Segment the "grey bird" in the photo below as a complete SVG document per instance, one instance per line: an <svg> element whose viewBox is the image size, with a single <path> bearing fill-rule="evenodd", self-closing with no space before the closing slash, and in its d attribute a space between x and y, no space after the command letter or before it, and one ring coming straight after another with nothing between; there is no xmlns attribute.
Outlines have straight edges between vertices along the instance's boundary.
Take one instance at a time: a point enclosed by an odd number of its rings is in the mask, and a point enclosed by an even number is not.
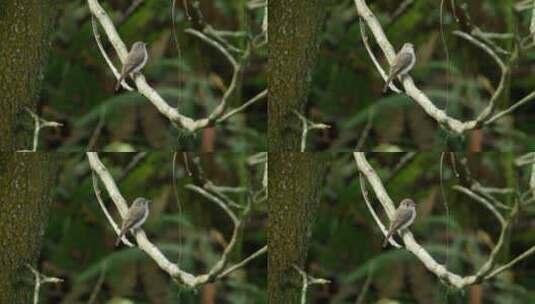
<svg viewBox="0 0 535 304"><path fill-rule="evenodd" d="M382 92L386 93L390 84L396 77L404 75L408 73L413 67L415 63L416 59L414 48L413 44L409 43L405 43L402 48L398 53L395 58L390 68L389 74Z"/></svg>
<svg viewBox="0 0 535 304"><path fill-rule="evenodd" d="M416 216L416 212L415 203L412 199L403 199L396 211L393 219L391 223L387 234L385 240L384 238L383 247L386 247L391 236L395 233L406 228L412 224Z"/></svg>
<svg viewBox="0 0 535 304"><path fill-rule="evenodd" d="M144 67L148 60L148 55L146 47L146 43L138 41L133 44L131 49L126 58L121 71L121 74L117 82L115 87L115 91L119 90L121 83L125 78L134 73L138 72Z"/></svg>
<svg viewBox="0 0 535 304"><path fill-rule="evenodd" d="M115 246L119 245L123 236L129 231L134 230L140 227L145 221L149 215L149 211L148 204L150 201L142 197L137 197L134 201L128 210L126 215L123 220L120 232L117 238Z"/></svg>

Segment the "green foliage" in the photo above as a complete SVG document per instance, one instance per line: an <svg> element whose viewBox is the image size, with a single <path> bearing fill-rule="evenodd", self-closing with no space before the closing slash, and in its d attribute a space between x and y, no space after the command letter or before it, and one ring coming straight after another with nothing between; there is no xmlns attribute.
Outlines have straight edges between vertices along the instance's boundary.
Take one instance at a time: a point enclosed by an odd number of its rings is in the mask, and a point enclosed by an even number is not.
<svg viewBox="0 0 535 304"><path fill-rule="evenodd" d="M514 151L529 151L534 146L533 125L534 102L530 101L510 115L489 126L485 126L481 132L467 132L463 139L443 131L436 121L430 118L419 105L404 95L390 92L385 95L380 92L384 83L363 44L354 1L341 1L331 9L326 25L320 53L312 79L312 87L307 114L311 120L326 123L332 126L331 130L309 133L309 150L327 149L353 150L369 123L372 127L363 149L369 151L404 151L408 150L459 151L473 150ZM444 10L441 17L440 1L415 0L394 20L392 16L404 1L382 1L365 1L384 27L385 34L397 51L405 41L413 42L417 51L417 63L411 74L416 84L439 109L443 109L452 117L461 121L473 120L488 103L490 94L497 88L500 70L490 56L480 49L451 33L455 30L469 31L451 13L450 4L455 3L459 17L465 12L471 15L471 21L484 32L517 34L520 38L528 36L531 14L528 9L520 13L515 12L513 1L482 1L484 8L474 1L444 1ZM535 82L532 74L534 53L533 48L520 53L520 59L511 66L511 76L507 83L503 94L496 102L496 111L503 110L533 91ZM368 27L367 33L372 50L383 68L388 70L388 64ZM511 52L514 47L511 39L494 39L495 44ZM507 65L510 56L499 54ZM444 33L445 45L442 40L441 29Z"/></svg>
<svg viewBox="0 0 535 304"><path fill-rule="evenodd" d="M55 205L51 211L41 256L43 273L58 275L66 280L59 289L41 288L42 303L57 303L61 300L71 303L86 303L98 284L97 302L130 301L137 303L198 303L201 297L211 297L217 303L266 303L266 255L262 256L224 279L192 291L177 284L165 273L140 249L114 245L116 237L95 198L90 170L84 154L69 154L63 164L56 193ZM204 273L215 264L221 255L224 244L230 240L232 224L227 215L204 197L185 188L187 184L203 185L203 178L207 178L216 185L231 187L253 187L256 192L261 186L263 165L251 167L246 162L250 155L229 153L213 154L201 154L189 162L193 175L188 177L181 152L177 154L175 177L173 181L173 153L146 153L131 169L125 170L139 154L127 153L100 153L101 159L115 179L120 190L129 202L139 195L152 199L151 213L143 228L157 247L173 262L177 262L181 268L196 275ZM265 202L257 204L247 219L235 249L229 257L229 265L235 264L266 244L265 215L267 208ZM120 218L101 183L102 197L113 219ZM236 203L242 206L246 203L246 193L226 193ZM177 184L178 200L174 197L173 183ZM238 215L242 211L238 208L231 207ZM129 234L129 240L134 241Z"/></svg>
<svg viewBox="0 0 535 304"><path fill-rule="evenodd" d="M306 267L310 275L333 281L328 287L312 286L309 291L309 303L354 303L360 294L364 293L364 303L378 303L387 299L401 303L469 303L470 294L481 289L482 303L532 303L535 299L535 282L532 278L533 265L528 258L508 271L480 285L459 290L448 286L426 269L414 255L405 250L392 247L382 248L383 235L379 230L363 200L353 158L341 153L329 172L318 218L312 233L311 246ZM395 204L405 197L413 198L417 204L418 215L411 229L417 241L430 253L433 258L453 272L462 276L474 274L487 260L490 250L496 242L499 234L499 224L490 211L472 199L452 189L453 185L464 185L465 174L459 163L453 169L449 155L445 156L442 173L440 167L441 153L418 153L397 171L393 171L407 153L367 153L367 159L379 175ZM513 189L512 193L494 194L495 198L507 206L512 206L521 194L528 193L532 166L518 167L514 164L516 155L512 153L458 154L455 159L467 158L467 164L476 180L484 187L504 188L509 187ZM534 232L527 228L535 215L535 210L531 203L515 218L506 239L505 244L496 260L497 265L501 265L533 246ZM387 218L368 183L369 196L373 207L381 219L388 224ZM505 209L497 208L507 218L508 213ZM365 291L366 281L370 286Z"/></svg>
<svg viewBox="0 0 535 304"><path fill-rule="evenodd" d="M37 112L45 119L62 122L65 126L60 130L45 130L42 134L42 149L58 149L64 151L85 150L93 139L94 149L114 151L157 149L210 150L212 146L232 151L266 151L267 116L265 99L233 117L225 124L216 126L216 132L189 134L162 115L147 99L136 92L113 92L114 78L96 45L86 1L71 1L62 8L55 34L48 65L43 82L40 107ZM176 38L180 46L178 51L173 34L173 23L171 19L171 1L145 1L127 18L121 21L132 1L101 2L104 8L114 21L120 36L128 47L135 41L142 40L148 43L150 59L143 71L149 82L171 106L180 108L181 113L195 119L205 118L217 105L225 88L229 85L232 68L214 48L199 39L185 33L185 29L198 27L196 17L191 22L186 18L181 1L176 1ZM243 1L223 2L201 2L204 21L217 30L234 31L243 31L249 35L229 38L229 42L240 48L245 48L249 38L258 34L263 14L262 9L248 10ZM242 62L245 69L236 91L229 103L230 108L236 107L266 88L266 78L263 72L268 50L264 47L253 51L249 59ZM104 47L113 62L118 65L117 58L100 25L99 30ZM240 63L241 54L233 53ZM190 7L190 14L194 14L194 8ZM129 84L134 85L131 80L127 80Z"/></svg>

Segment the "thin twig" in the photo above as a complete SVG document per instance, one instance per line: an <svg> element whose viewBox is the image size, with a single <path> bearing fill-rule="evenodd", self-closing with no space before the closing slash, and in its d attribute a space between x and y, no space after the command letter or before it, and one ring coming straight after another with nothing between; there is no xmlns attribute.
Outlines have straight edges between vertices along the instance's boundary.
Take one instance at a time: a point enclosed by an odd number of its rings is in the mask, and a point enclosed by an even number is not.
<svg viewBox="0 0 535 304"><path fill-rule="evenodd" d="M376 68L379 72L382 78L386 81L388 77L388 75L386 71L382 68L370 47L368 40L369 40L362 18L359 18L359 24L362 40L363 43L370 57ZM393 91L397 93L401 93L401 90L396 87L393 81L389 84L389 88Z"/></svg>
<svg viewBox="0 0 535 304"><path fill-rule="evenodd" d="M472 36L464 32L460 31L454 31L453 34L463 38L482 49L484 51L491 57L492 57L499 67L501 72L500 80L498 86L492 95L487 106L483 109L476 119L476 122L479 124L487 120L494 110L495 102L499 97L503 91L505 86L505 82L507 78L508 73L508 69L499 56L486 45L482 42L476 39Z"/></svg>
<svg viewBox="0 0 535 304"><path fill-rule="evenodd" d="M330 128L330 126L322 123L316 123L309 120L296 110L293 110L294 114L299 117L302 123L302 127L301 146L301 152L305 152L306 148L306 143L309 131L317 129L318 130L322 130Z"/></svg>
<svg viewBox="0 0 535 304"><path fill-rule="evenodd" d="M57 128L63 126L63 124L53 121L48 121L41 118L29 109L25 108L26 111L31 115L34 120L34 132L32 144L32 149L30 150L20 150L17 152L36 152L38 147L38 142L40 130L47 127L52 127Z"/></svg>
<svg viewBox="0 0 535 304"><path fill-rule="evenodd" d="M186 33L191 34L217 49L231 65L233 69L232 79L219 101L219 104L210 112L206 118L194 119L182 114L177 107L170 106L155 89L148 84L142 73L135 73L133 77L138 92L147 98L157 109L161 114L165 116L173 123L192 132L205 128L213 126L225 113L228 100L236 90L239 77L241 73L241 65L227 50L223 45L215 40L196 30L187 28ZM92 16L97 19L104 30L108 39L122 62L126 59L127 53L127 49L124 43L120 37L112 21L100 4L98 0L87 0ZM93 29L96 42L102 54L116 78L119 78L119 74L103 48L97 28L96 22L93 22ZM133 90L124 82L122 82L123 86L128 90ZM241 110L245 110L252 102L241 108ZM232 115L236 114L235 110Z"/></svg>
<svg viewBox="0 0 535 304"><path fill-rule="evenodd" d="M266 97L268 92L267 89L266 89L255 96L246 102L242 105L229 111L219 118L217 120L218 123L220 123L235 115L235 114L243 111L250 106L256 102Z"/></svg>
<svg viewBox="0 0 535 304"><path fill-rule="evenodd" d="M371 205L368 195L368 191L366 188L366 184L365 179L364 179L362 174L359 173L359 181L362 195L365 201L367 207L373 218L383 234L386 237L388 230L386 227L379 218L375 211ZM401 248L401 245L394 240L394 238L390 238L389 243L393 246L397 248Z"/></svg>
<svg viewBox="0 0 535 304"><path fill-rule="evenodd" d="M234 225L231 240L224 249L218 261L209 269L207 273L196 275L192 274L181 269L176 263L172 263L148 238L143 229L137 229L134 233L137 242L137 246L149 256L162 270L166 272L177 282L185 285L191 288L195 288L221 278L227 264L228 255L235 246L238 233L241 226L241 220L218 198L212 195L205 195L205 190L199 187L201 193L222 208L231 219ZM126 201L117 186L113 178L107 169L100 160L97 153L93 152L86 153L92 171L100 178L119 213L124 217L128 209ZM250 209L249 207L242 213L246 215ZM227 274L238 268L233 266L232 271L227 271ZM110 216L110 224L115 225ZM247 261L241 265L244 265L251 260L246 258ZM257 251L255 257L260 255ZM99 193L98 189L94 192Z"/></svg>
<svg viewBox="0 0 535 304"><path fill-rule="evenodd" d="M38 304L39 300L39 293L41 284L52 283L59 283L63 282L63 279L54 277L48 277L40 273L34 268L29 264L25 264L31 271L34 274L35 278L34 295L33 300L33 304Z"/></svg>
<svg viewBox="0 0 535 304"><path fill-rule="evenodd" d="M99 121L91 137L87 146L87 151L95 151L97 150L96 145L96 143L103 127L104 127L104 121L105 123L104 117L105 115L103 110L99 118Z"/></svg>
<svg viewBox="0 0 535 304"><path fill-rule="evenodd" d="M101 197L101 193L100 189L98 185L98 180L96 176L95 172L92 172L92 181L94 192L98 202L108 221L117 235L119 235L120 231L120 227L116 224L111 215L107 209ZM121 239L123 243L127 245L129 247L133 247L134 245L125 237L127 236L123 236Z"/></svg>
<svg viewBox="0 0 535 304"><path fill-rule="evenodd" d="M458 134L462 134L470 130L479 128L483 125L487 125L493 122L497 119L513 111L528 101L535 97L535 92L527 96L506 110L490 118L495 108L495 102L499 97L503 91L510 66L512 65L518 56L518 50L514 50L506 66L493 50L467 33L456 31L455 34L469 41L482 49L494 59L500 68L501 72L501 77L497 89L493 92L488 104L478 116L474 119L463 122L450 116L444 111L436 107L426 94L419 89L414 83L413 79L408 75L402 78L402 83L406 94L412 99L431 117L440 125L453 132ZM393 62L395 55L394 49L387 38L381 25L376 17L366 4L365 0L354 0L355 6L361 21L364 20L372 32L375 39L389 63ZM369 47L365 31L361 25L362 40L367 49L371 59L382 77L386 77L385 71L381 67ZM399 93L400 91L391 86L394 91Z"/></svg>
<svg viewBox="0 0 535 304"><path fill-rule="evenodd" d="M134 155L132 159L125 168L117 179L119 183L123 181L145 158L147 156L147 152L139 152Z"/></svg>
<svg viewBox="0 0 535 304"><path fill-rule="evenodd" d="M504 271L509 269L519 262L535 254L535 246L533 246L527 250L510 261L510 262L498 267L491 272L487 275L486 274L485 279L489 279Z"/></svg>
<svg viewBox="0 0 535 304"><path fill-rule="evenodd" d="M475 274L463 277L448 270L445 266L440 264L416 241L411 233L407 232L402 235L406 249L418 258L426 268L443 281L457 288L463 288L470 285L477 284L495 275L497 270L492 271L495 264L495 258L503 244L506 231L511 221L518 209L518 203L516 203L507 220L489 203L485 199L470 191L462 191L468 194L490 210L498 220L502 227L499 239L486 261ZM355 152L354 157L359 171L367 180L371 184L376 196L387 214L391 217L395 209L393 203L376 172L367 161L364 153L359 152ZM535 252L535 249L531 249L526 252L514 260L498 269L500 271L506 270L519 261L529 256Z"/></svg>
<svg viewBox="0 0 535 304"><path fill-rule="evenodd" d="M518 108L522 106L529 101L533 100L535 97L535 91L533 91L515 103L505 110L502 111L496 114L485 122L485 126L486 125L490 124L503 117L513 112L514 111Z"/></svg>
<svg viewBox="0 0 535 304"><path fill-rule="evenodd" d="M98 47L101 54L104 58L110 69L116 78L119 79L120 75L119 71L115 66L107 54L102 44L101 39L100 33L98 30L98 26L96 21L95 14L92 14L91 18L92 26L93 33ZM133 88L127 84L125 80L124 79L121 83L122 87L129 91L133 91ZM124 44L123 47L124 49Z"/></svg>
<svg viewBox="0 0 535 304"><path fill-rule="evenodd" d="M204 189L195 185L190 184L185 186L185 188L191 190L200 194L207 198L211 201L215 203L230 217L236 226L239 222L238 218L235 214L221 199L214 195L208 192Z"/></svg>
<svg viewBox="0 0 535 304"><path fill-rule="evenodd" d="M319 278L315 278L309 275L304 271L300 269L296 264L292 265L295 270L301 275L303 283L302 282L301 300L301 304L306 304L306 296L308 288L311 285L318 284L322 285L329 284L332 282L330 280Z"/></svg>
<svg viewBox="0 0 535 304"><path fill-rule="evenodd" d="M266 244L265 246L258 250L254 253L249 256L238 263L225 269L222 273L217 276L218 279L226 276L238 269L243 267L256 258L266 253L267 253L268 247Z"/></svg>

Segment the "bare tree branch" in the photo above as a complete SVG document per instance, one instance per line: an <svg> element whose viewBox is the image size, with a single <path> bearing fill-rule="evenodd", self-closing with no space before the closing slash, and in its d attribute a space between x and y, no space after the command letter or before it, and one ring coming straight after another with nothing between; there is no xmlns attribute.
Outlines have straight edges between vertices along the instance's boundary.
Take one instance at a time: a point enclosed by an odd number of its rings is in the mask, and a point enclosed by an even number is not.
<svg viewBox="0 0 535 304"><path fill-rule="evenodd" d="M147 83L144 76L140 73L135 73L133 77L137 87L137 91L147 98L157 109L161 114L165 116L172 122L192 132L211 126L216 123L221 122L235 114L246 109L247 107L261 98L257 95L230 113L225 114L228 99L236 90L238 77L242 71L242 67L230 53L217 41L209 37L203 33L193 29L189 29L185 31L214 47L221 52L233 68L233 74L231 82L223 94L219 103L206 118L196 119L191 118L181 113L178 108L172 107L162 98L160 94ZM128 53L126 46L119 36L115 27L109 16L100 4L98 0L87 0L92 15L97 19L104 30L108 39L123 63ZM102 45L97 25L93 21L93 32L99 49L116 78L120 78L118 71L114 66L105 51ZM127 90L134 90L123 81L122 84Z"/></svg>
<svg viewBox="0 0 535 304"><path fill-rule="evenodd" d="M268 92L267 89L266 89L255 96L246 102L242 105L234 109L230 110L219 118L217 120L218 123L220 123L240 112L244 111L247 108L258 101L266 97Z"/></svg>
<svg viewBox="0 0 535 304"><path fill-rule="evenodd" d="M98 185L98 180L94 171L92 173L92 180L94 192L98 202L108 221L117 235L118 234L120 233L120 227L115 222L106 207L101 197L101 193L100 189ZM123 243L127 245L129 247L134 247L134 245L125 237L127 236L123 236L121 239Z"/></svg>
<svg viewBox="0 0 535 304"><path fill-rule="evenodd" d="M487 125L510 113L527 102L535 98L535 91L527 95L523 98L515 103L507 109L491 117L494 111L496 101L503 91L506 77L509 73L509 66L504 64L497 54L486 45L469 34L457 31L453 33L463 38L481 48L495 60L501 71L501 77L497 88L493 93L488 104L478 116L474 119L463 122L450 116L444 111L436 107L426 94L421 91L415 84L412 78L408 75L403 76L401 80L406 94L413 100L431 117L440 125L453 132L461 135L467 131L479 128L483 125ZM395 50L387 38L381 25L373 13L366 4L365 0L354 0L355 6L359 17L366 22L386 58L391 65L395 56ZM374 64L382 77L385 78L385 72L380 66L369 46L368 39L365 33L365 29L361 25L362 40ZM509 65L517 58L518 50L515 50L509 61ZM398 93L401 92L391 85L391 89ZM478 32L474 32L479 35L483 35L486 33Z"/></svg>
<svg viewBox="0 0 535 304"><path fill-rule="evenodd" d="M297 111L293 110L294 114L301 120L302 124L301 149L300 152L305 152L306 148L306 143L308 135L309 130L322 130L330 128L330 126L322 123L316 123L309 120L300 113Z"/></svg>
<svg viewBox="0 0 535 304"><path fill-rule="evenodd" d="M361 189L361 192L365 201L367 207L373 218L385 237L387 236L388 232L387 226L383 224L379 218L375 211L371 205L368 195L368 191L366 188L366 184L362 174L359 174L359 181ZM401 245L394 240L394 238L390 238L389 243L393 246L397 248L401 248Z"/></svg>
<svg viewBox="0 0 535 304"><path fill-rule="evenodd" d="M268 248L266 244L265 246L255 252L248 257L244 259L240 262L234 265L227 268L227 269L217 276L218 279L224 277L228 275L234 271L240 268L242 268L251 261L260 256L266 253Z"/></svg>
<svg viewBox="0 0 535 304"><path fill-rule="evenodd" d="M531 248L508 263L502 266L495 268L495 259L504 242L504 237L512 218L516 213L518 209L518 203L513 207L509 218L505 219L489 201L466 188L457 188L455 189L470 196L485 207L490 210L500 223L501 227L501 231L499 239L483 266L473 275L463 276L457 274L450 271L443 265L438 263L415 239L408 229L401 235L406 249L417 257L427 269L433 273L439 278L451 285L457 288L463 288L470 285L477 284L484 280L489 279L501 272L512 267L513 265L535 253L535 246ZM366 179L371 184L375 194L389 218L392 218L395 210L394 205L375 170L371 167L363 153L355 151L354 156L358 170Z"/></svg>
<svg viewBox="0 0 535 304"><path fill-rule="evenodd" d="M29 264L25 264L31 271L34 275L35 277L34 296L33 300L33 304L37 304L39 301L39 293L41 284L52 283L59 283L63 282L63 279L54 277L48 277L40 273Z"/></svg>
<svg viewBox="0 0 535 304"><path fill-rule="evenodd" d="M177 282L192 288L208 283L221 278L235 270L247 264L253 258L247 258L236 265L226 268L228 255L234 247L239 228L241 227L241 220L221 201L211 195L205 196L222 208L231 219L234 225L233 234L231 240L224 250L219 260L205 274L195 275L183 270L176 264L168 260L166 256L150 241L145 233L142 229L137 229L134 234L138 247L143 251ZM87 152L88 161L92 170L99 178L104 185L112 201L123 219L128 209L126 201L119 190L113 178L107 169L100 160L97 153L93 152ZM252 255L257 258L268 249L267 248L259 250ZM108 219L113 226L113 219ZM202 190L198 193L204 193ZM105 208L102 209L106 213Z"/></svg>

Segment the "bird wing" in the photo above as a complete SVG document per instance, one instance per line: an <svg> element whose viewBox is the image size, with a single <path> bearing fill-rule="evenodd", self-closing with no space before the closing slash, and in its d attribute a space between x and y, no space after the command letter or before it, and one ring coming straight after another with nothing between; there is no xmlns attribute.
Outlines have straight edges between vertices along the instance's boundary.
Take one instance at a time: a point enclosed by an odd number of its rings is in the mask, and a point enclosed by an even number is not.
<svg viewBox="0 0 535 304"><path fill-rule="evenodd" d="M413 213L405 210L405 212L399 212L398 215L397 213L394 221L392 224L393 229L394 233L396 231L411 219L412 214Z"/></svg>
<svg viewBox="0 0 535 304"><path fill-rule="evenodd" d="M404 52L400 51L396 56L395 60L395 64L393 65L391 69L391 73L392 75L396 75L401 71L408 65L409 65L412 59L411 58L411 54L407 52Z"/></svg>
<svg viewBox="0 0 535 304"><path fill-rule="evenodd" d="M142 52L131 52L128 57L129 57L130 60L128 60L129 64L129 70L127 71L131 71L142 62L143 62L143 58L145 57L145 53L144 51Z"/></svg>
<svg viewBox="0 0 535 304"><path fill-rule="evenodd" d="M127 213L124 220L121 231L122 230L126 230L125 231L129 229L143 216L143 212L144 212L143 208L130 208Z"/></svg>
<svg viewBox="0 0 535 304"><path fill-rule="evenodd" d="M123 64L122 73L120 73L126 77L132 72L136 66L135 62L131 61L128 58L125 62L124 66Z"/></svg>
<svg viewBox="0 0 535 304"><path fill-rule="evenodd" d="M133 52L133 50L131 50L126 59L123 68L123 73L128 74L138 66L143 60L144 56L144 52Z"/></svg>

